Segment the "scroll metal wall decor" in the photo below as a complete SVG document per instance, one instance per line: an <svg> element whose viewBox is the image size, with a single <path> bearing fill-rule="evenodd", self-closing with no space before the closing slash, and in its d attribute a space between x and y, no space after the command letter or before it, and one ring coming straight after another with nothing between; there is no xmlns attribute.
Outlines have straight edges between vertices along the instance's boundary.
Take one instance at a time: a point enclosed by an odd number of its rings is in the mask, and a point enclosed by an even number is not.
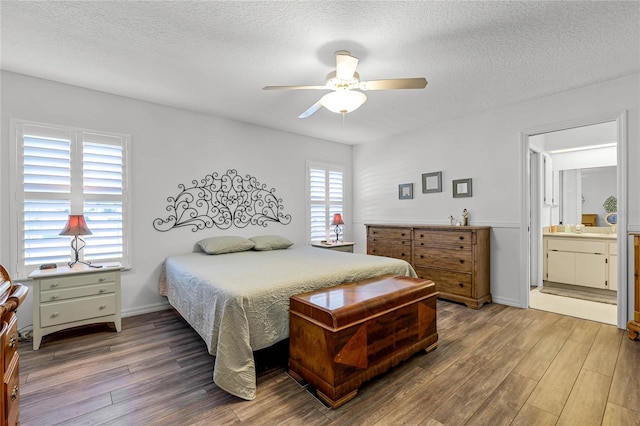
<svg viewBox="0 0 640 426"><path fill-rule="evenodd" d="M266 185L261 183L254 177L247 174L242 178L235 169L231 169L221 176L216 172L205 176L199 183L196 179L192 181L193 186L188 188L182 184L177 185L182 191L175 197L167 197L169 204L166 209L170 214L166 219L157 218L153 221L153 225L156 230L164 232L174 228L190 226L193 232L207 228L227 229L232 226L243 228L250 224L266 227L269 222L277 222L287 226L291 221L291 215L283 213L282 199L275 197L275 188L267 189Z"/></svg>

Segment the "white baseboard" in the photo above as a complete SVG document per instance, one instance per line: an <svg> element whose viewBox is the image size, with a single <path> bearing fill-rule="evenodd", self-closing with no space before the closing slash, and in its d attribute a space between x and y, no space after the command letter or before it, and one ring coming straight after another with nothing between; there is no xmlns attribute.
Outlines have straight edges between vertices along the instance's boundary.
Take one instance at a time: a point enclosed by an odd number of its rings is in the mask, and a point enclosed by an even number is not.
<svg viewBox="0 0 640 426"><path fill-rule="evenodd" d="M167 302L162 302L164 303L160 303L142 306L131 309L122 310L121 314L122 318L145 314L158 311L170 309L171 305Z"/></svg>

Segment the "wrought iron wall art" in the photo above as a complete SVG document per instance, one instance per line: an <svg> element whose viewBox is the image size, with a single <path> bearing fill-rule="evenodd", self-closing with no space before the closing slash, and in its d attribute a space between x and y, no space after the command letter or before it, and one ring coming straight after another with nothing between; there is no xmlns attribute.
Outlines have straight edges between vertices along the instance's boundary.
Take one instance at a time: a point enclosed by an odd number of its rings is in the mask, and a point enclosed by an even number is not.
<svg viewBox="0 0 640 426"><path fill-rule="evenodd" d="M267 189L267 186L248 174L243 177L234 169L230 169L224 174L220 175L216 172L206 176L199 181L193 179L191 188L179 183L178 187L182 191L175 197L167 197L169 204L166 209L170 214L166 219L157 218L153 221L153 225L156 230L163 232L180 227L192 227L193 232L207 228L227 229L233 226L244 229L248 224L266 227L269 222L277 222L287 226L291 221L291 215L283 213L283 200L275 196L275 188Z"/></svg>

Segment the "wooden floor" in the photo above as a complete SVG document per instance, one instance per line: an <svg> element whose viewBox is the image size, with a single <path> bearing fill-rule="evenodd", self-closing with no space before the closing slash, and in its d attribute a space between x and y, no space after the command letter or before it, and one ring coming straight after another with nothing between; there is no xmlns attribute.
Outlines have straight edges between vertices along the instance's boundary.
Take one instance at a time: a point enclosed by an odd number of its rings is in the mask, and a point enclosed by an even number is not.
<svg viewBox="0 0 640 426"><path fill-rule="evenodd" d="M116 333L104 325L46 336L40 350L33 352L27 342L20 346L21 412L20 417L22 426L59 424L78 425L218 425L222 424L299 425L414 425L554 425L640 425L640 342L629 340L626 333L612 326L535 310L523 310L492 303L477 311L456 304L438 301L439 348L434 352L418 354L362 387L357 397L337 410L328 409L286 374L286 345L259 356L258 396L254 401L245 401L229 395L212 383L213 358L198 335L172 310L123 319L122 333Z"/></svg>

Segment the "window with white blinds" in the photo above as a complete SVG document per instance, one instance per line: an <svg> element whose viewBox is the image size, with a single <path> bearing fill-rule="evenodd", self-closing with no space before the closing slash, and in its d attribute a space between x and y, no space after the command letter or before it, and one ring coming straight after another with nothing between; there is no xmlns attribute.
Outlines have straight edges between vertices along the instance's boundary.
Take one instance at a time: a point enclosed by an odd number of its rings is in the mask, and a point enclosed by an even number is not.
<svg viewBox="0 0 640 426"><path fill-rule="evenodd" d="M315 242L325 240L335 239L335 234L330 224L334 213L343 213L344 205L344 172L342 167L309 163L307 165L308 191L308 204L310 232L310 241Z"/></svg>
<svg viewBox="0 0 640 426"><path fill-rule="evenodd" d="M127 163L126 158L129 136L103 133L16 121L14 125L16 138L15 153L16 163L13 184L16 195L16 206L12 210L16 232L15 256L18 276L23 276L44 263L66 264L71 258L70 236L59 236L60 231L64 228L69 214L84 214L88 227L93 234L80 237L87 243L81 254L81 259L92 262L119 262L129 266L127 198Z"/></svg>

